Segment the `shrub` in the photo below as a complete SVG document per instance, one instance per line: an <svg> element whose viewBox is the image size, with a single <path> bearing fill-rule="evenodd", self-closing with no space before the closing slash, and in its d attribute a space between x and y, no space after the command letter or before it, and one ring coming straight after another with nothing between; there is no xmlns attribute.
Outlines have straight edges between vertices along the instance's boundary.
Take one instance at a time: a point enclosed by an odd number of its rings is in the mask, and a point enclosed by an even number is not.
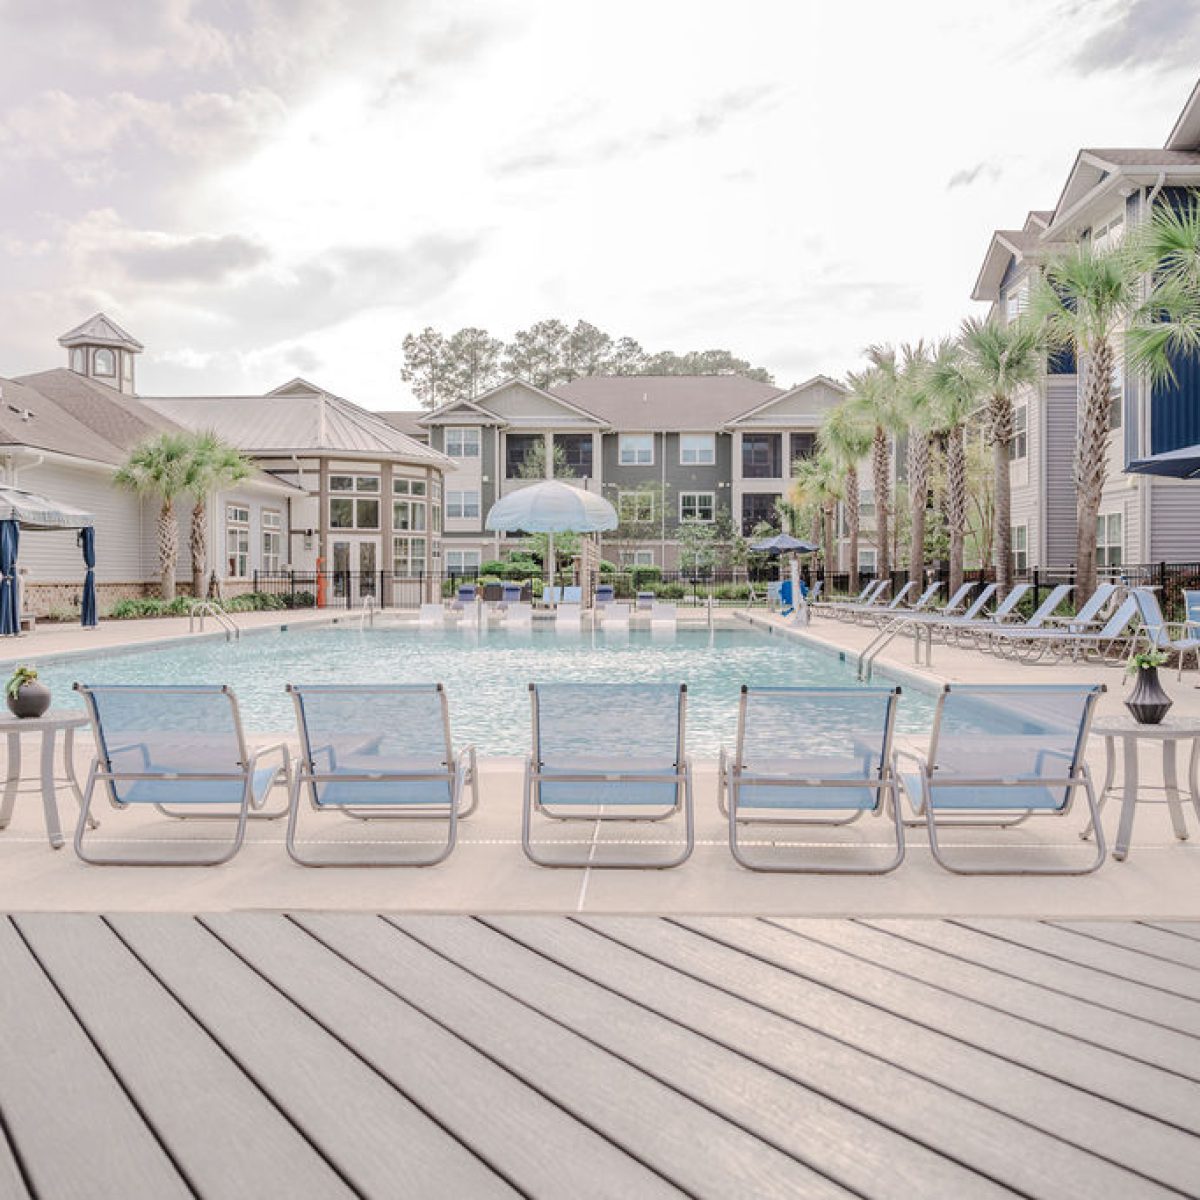
<svg viewBox="0 0 1200 1200"><path fill-rule="evenodd" d="M655 565L643 565L633 567L630 573L633 590L652 590L654 585L662 579L662 569Z"/></svg>
<svg viewBox="0 0 1200 1200"><path fill-rule="evenodd" d="M481 563L479 568L481 576L495 576L500 577L504 575L508 564L501 560L488 560Z"/></svg>

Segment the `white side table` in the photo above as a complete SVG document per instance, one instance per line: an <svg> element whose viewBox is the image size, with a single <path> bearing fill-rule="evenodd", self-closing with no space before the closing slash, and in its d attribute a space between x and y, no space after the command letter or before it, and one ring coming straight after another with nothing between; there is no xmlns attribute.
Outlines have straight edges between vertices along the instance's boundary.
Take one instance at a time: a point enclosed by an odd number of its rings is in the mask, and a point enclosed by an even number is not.
<svg viewBox="0 0 1200 1200"><path fill-rule="evenodd" d="M1158 725L1139 724L1130 716L1100 719L1093 722L1090 732L1105 739L1106 765L1104 784L1099 797L1099 806L1103 806L1112 788L1116 764L1115 741L1121 740L1123 769L1122 806L1113 858L1121 861L1127 857L1139 792L1149 790L1164 791L1174 833L1179 840L1186 840L1188 836L1184 815L1182 790L1178 780L1176 749L1177 743L1191 741L1192 748L1188 770L1187 789L1196 815L1200 820L1200 719L1168 716ZM1158 741L1162 744L1163 785L1141 785L1139 778L1138 741Z"/></svg>
<svg viewBox="0 0 1200 1200"><path fill-rule="evenodd" d="M46 831L51 847L57 849L64 845L57 804L55 768L55 751L58 732L63 730L63 780L71 789L77 801L82 805L82 795L74 764L74 739L76 730L89 724L89 718L79 710L51 710L39 717L18 719L6 713L0 717L0 735L7 736L8 766L0 808L0 831L8 826L22 780L20 738L22 734L41 733L40 776L39 788L42 798Z"/></svg>

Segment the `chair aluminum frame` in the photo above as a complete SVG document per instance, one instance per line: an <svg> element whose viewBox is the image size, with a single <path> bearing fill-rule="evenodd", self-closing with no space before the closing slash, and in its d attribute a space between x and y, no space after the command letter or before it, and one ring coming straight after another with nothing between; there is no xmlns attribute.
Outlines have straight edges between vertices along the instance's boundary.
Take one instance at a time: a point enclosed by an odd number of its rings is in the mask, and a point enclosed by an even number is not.
<svg viewBox="0 0 1200 1200"><path fill-rule="evenodd" d="M234 836L224 849L211 856L175 857L98 855L85 848L85 831L96 826L89 815L96 786L103 785L111 808L124 810L142 803L119 800L116 790L117 783L144 781L179 781L181 774L172 772L134 772L114 770L92 686L76 682L73 687L82 696L92 724L97 751L89 767L74 838L74 850L80 860L91 865L134 866L218 866L231 860L242 846L247 824L257 806L253 786L258 761L271 754L280 753L282 762L267 791L280 782L289 783L291 772L290 754L286 743L273 743L248 752L236 694L227 686L150 686L130 689L162 694L222 694L228 698L242 771L236 772L186 773L186 780L197 782L243 782L243 793L236 813L206 813L188 814L191 820L236 820ZM167 811L161 803L150 802L143 805L175 819L183 819L180 814ZM283 814L262 813L271 820ZM219 801L212 803L227 805L233 802Z"/></svg>
<svg viewBox="0 0 1200 1200"><path fill-rule="evenodd" d="M937 747L946 698L952 691L996 694L1054 690L1076 692L1083 689L1066 685L947 685L939 698L934 718L928 755L899 750L898 755L918 763L921 797L914 797L907 786L904 774L899 772L898 783L925 824L933 857L945 870L962 875L1081 875L1093 873L1104 864L1107 850L1094 783L1083 757L1096 705L1106 689L1103 683L1087 687L1088 692L1069 770L1062 777L972 778L956 777L939 780L934 777L937 767ZM1080 837L1095 831L1097 853L1089 866L1077 867L1039 867L1034 865L973 867L956 865L947 859L938 840L938 828L1004 827L1021 823L1033 816L1065 817L1072 807L1075 793L1083 789L1090 813L1090 822ZM993 820L961 818L948 820L936 817L934 796L939 786L959 789L1045 786L1066 789L1064 804L1055 810L1029 809L1014 803L1012 811L1019 818L1006 823Z"/></svg>
<svg viewBox="0 0 1200 1200"><path fill-rule="evenodd" d="M285 685L295 707L301 752L292 770L286 843L288 855L298 864L309 867L428 867L444 861L456 846L458 821L470 815L478 803L478 776L475 746L469 745L454 753L447 700L443 684L431 685ZM403 693L417 690L437 692L445 741L445 771L367 772L353 774L317 770L303 706L304 693L330 693L365 696ZM328 858L302 854L297 845L300 793L307 784L310 807L317 812L335 811L361 821L413 821L444 817L447 823L447 839L430 856L411 858ZM428 804L362 806L319 802L317 788L320 783L370 783L443 782L450 788L450 801L446 805ZM469 785L472 799L465 809L462 805L463 792Z"/></svg>
<svg viewBox="0 0 1200 1200"><path fill-rule="evenodd" d="M1182 679L1186 654L1191 651L1195 656L1196 669L1200 672L1200 629L1190 619L1179 622L1170 622L1166 620L1159 601L1152 589L1141 587L1132 588L1142 626L1133 640L1134 647L1140 641L1145 640L1147 650L1178 654L1177 679ZM1185 636L1178 638L1172 637L1171 629L1181 630Z"/></svg>
<svg viewBox="0 0 1200 1200"><path fill-rule="evenodd" d="M900 866L905 856L904 824L899 799L893 743L896 711L901 690L899 686L890 689L881 754L881 770L878 782L863 779L843 780L802 779L794 776L748 774L741 761L746 725L746 711L751 691L802 693L813 697L863 694L861 689L815 688L780 688L752 689L742 684L739 703L736 742L732 755L725 747L721 747L718 774L718 808L727 819L730 852L737 863L749 870L767 873L792 873L880 875L890 873ZM877 817L886 811L891 815L895 833L896 849L894 856L882 866L836 865L816 865L755 861L746 854L739 842L738 826L769 825L793 827L844 827L858 821L867 810L858 807L851 816L834 819L815 817L749 817L738 813L738 793L746 785L757 786L875 788L877 792L876 806L871 810Z"/></svg>
<svg viewBox="0 0 1200 1200"><path fill-rule="evenodd" d="M533 751L525 760L522 799L522 847L527 857L537 865L555 868L642 869L669 869L683 864L692 854L695 842L692 764L686 753L687 684L680 684L674 775L601 770L543 776L540 769L544 764L534 758L540 747L539 705L537 683L528 684L531 701ZM550 821L595 823L602 822L658 823L681 813L684 817L685 845L681 853L666 861L641 862L635 859L607 859L599 861L589 858L547 859L536 852L532 834L532 818L535 811ZM652 810L649 814L605 813L602 803L586 814L556 812L553 802L544 803L541 798L542 782L551 783L675 783L676 799L671 805L646 805Z"/></svg>

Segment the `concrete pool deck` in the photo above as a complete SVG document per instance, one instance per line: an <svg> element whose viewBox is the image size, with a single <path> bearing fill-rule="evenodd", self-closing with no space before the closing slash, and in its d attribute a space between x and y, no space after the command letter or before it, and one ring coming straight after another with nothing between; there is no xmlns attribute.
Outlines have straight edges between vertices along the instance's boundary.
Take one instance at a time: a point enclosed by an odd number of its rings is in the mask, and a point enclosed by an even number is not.
<svg viewBox="0 0 1200 1200"><path fill-rule="evenodd" d="M908 859L897 872L884 877L778 876L753 874L736 866L728 853L725 824L715 805L715 762L697 761L697 849L690 862L674 871L548 870L526 862L519 843L520 762L498 758L481 762L481 808L461 828L459 846L447 863L427 870L304 869L291 863L284 852L282 823L252 824L243 850L233 862L217 869L86 867L67 848L54 853L46 843L37 794L21 794L10 827L0 833L0 911L196 911L341 909L365 911L761 915L1116 917L1195 920L1200 917L1200 831L1193 810L1187 811L1190 840L1174 839L1163 804L1140 804L1128 861L1107 863L1095 876L1059 878L958 877L932 862L922 829L910 829ZM881 667L934 689L945 681L1106 682L1101 715L1120 714L1124 674L1120 667L1013 664L968 650L935 646L933 668L913 667L910 642L895 642L879 660ZM1007 832L954 832L945 841L978 858L992 848L1010 854L1023 850L1039 863L1073 854L1077 863L1090 851L1076 836L1083 820L1081 808L1064 821L1039 820ZM39 630L26 640L30 653L12 657L36 660L42 654L117 648L178 636L185 621L108 622L97 631ZM143 814L101 810L100 838L221 838L220 825L183 825ZM820 617L803 634L812 642L853 652L866 645L874 631ZM835 839L884 856L889 829L873 819L839 833L810 837L814 853L826 856L821 844ZM307 821L307 837L374 839L381 833L346 820L328 816ZM1200 716L1194 671L1177 684L1172 671L1163 679L1180 715ZM600 846L626 835L617 829L584 826L556 828L555 837ZM246 629L329 620L329 613L303 617L272 613L246 616ZM1157 752L1142 750L1142 778L1150 785L1162 782ZM75 804L64 788L59 803L65 828L73 826ZM1092 769L1102 778L1103 746L1096 738L1088 751ZM1105 826L1111 846L1119 810L1115 798L1105 811ZM672 831L641 826L634 836L661 843ZM81 737L77 758L83 773L89 739ZM756 612L754 619L782 629L787 623ZM37 761L32 742L25 753ZM425 836L413 826L407 836Z"/></svg>

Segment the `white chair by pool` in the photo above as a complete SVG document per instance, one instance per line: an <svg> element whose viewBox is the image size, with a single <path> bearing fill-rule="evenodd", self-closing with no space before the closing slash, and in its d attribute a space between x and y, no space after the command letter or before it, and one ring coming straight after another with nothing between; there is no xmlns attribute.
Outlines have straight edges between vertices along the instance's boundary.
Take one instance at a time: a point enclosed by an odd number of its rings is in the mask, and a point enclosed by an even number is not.
<svg viewBox="0 0 1200 1200"><path fill-rule="evenodd" d="M305 866L431 866L444 860L455 847L458 820L470 814L478 802L476 758L473 745L454 752L446 693L441 684L362 686L287 686L295 707L302 754L292 774L286 847L293 860ZM364 821L433 821L445 826L444 841L437 841L432 852L414 855L408 850L379 856L376 838L365 844L370 853L353 853L363 846L345 838L340 854L317 856L301 850L297 837L302 792L315 812L335 812ZM463 805L468 788L471 801Z"/></svg>
<svg viewBox="0 0 1200 1200"><path fill-rule="evenodd" d="M214 866L229 861L242 845L246 825L253 810L262 811L271 788L288 777L288 757L285 745L276 744L248 750L236 698L231 688L218 685L76 685L91 718L97 751L87 776L74 843L79 859L94 865ZM201 855L95 854L84 844L91 805L97 787L102 787L114 809L149 806L171 817L181 808L212 819L237 821L233 838L219 843L217 851Z"/></svg>
<svg viewBox="0 0 1200 1200"><path fill-rule="evenodd" d="M904 859L904 828L896 789L893 729L900 688L741 687L736 743L733 749L721 748L718 778L718 803L727 817L730 851L739 864L754 871L841 874L884 874L897 868ZM889 815L894 828L895 850L884 862L816 862L810 853L800 860L788 835L798 828L806 838L812 826L846 826L868 812ZM743 845L742 826L770 825L770 832L756 835L755 844L769 843L771 849L751 852ZM847 854L856 848L833 847Z"/></svg>
<svg viewBox="0 0 1200 1200"><path fill-rule="evenodd" d="M652 628L656 626L661 627L669 626L674 627L677 621L677 605L655 601L650 607L650 620Z"/></svg>
<svg viewBox="0 0 1200 1200"><path fill-rule="evenodd" d="M1086 874L1102 866L1106 852L1093 783L1084 759L1087 737L1096 703L1105 689L1103 685L954 685L947 685L938 700L927 756L900 752L916 769L900 771L900 783L917 813L924 819L935 861L958 874ZM1085 796L1097 842L1096 853L1088 866L1041 865L1027 858L1018 865L968 866L948 860L939 841L939 831L949 827L996 828L1017 824L1035 815L1066 816L1080 790Z"/></svg>
<svg viewBox="0 0 1200 1200"><path fill-rule="evenodd" d="M425 603L420 606L418 617L418 624L422 626L433 626L442 627L446 622L446 611L442 603Z"/></svg>
<svg viewBox="0 0 1200 1200"><path fill-rule="evenodd" d="M532 748L525 769L522 815L522 845L529 859L541 866L585 868L648 867L662 869L678 866L689 858L694 844L692 769L685 747L687 685L629 684L531 683ZM602 838L580 840L581 854L547 857L533 837L533 815L563 822L659 822L683 814L683 849L663 856L627 852L632 847L650 851L677 843L656 838L639 845L635 839L622 839L626 853L609 853Z"/></svg>
<svg viewBox="0 0 1200 1200"><path fill-rule="evenodd" d="M572 603L562 603L555 609L555 622L556 630L560 632L579 632L582 628L582 608L580 604Z"/></svg>
<svg viewBox="0 0 1200 1200"><path fill-rule="evenodd" d="M601 621L604 628L617 627L623 627L627 629L630 623L631 615L631 605L627 602L617 602L613 601L606 604L601 613Z"/></svg>
<svg viewBox="0 0 1200 1200"><path fill-rule="evenodd" d="M528 602L509 602L502 615L502 624L506 627L518 627L529 628L532 623L532 604Z"/></svg>

